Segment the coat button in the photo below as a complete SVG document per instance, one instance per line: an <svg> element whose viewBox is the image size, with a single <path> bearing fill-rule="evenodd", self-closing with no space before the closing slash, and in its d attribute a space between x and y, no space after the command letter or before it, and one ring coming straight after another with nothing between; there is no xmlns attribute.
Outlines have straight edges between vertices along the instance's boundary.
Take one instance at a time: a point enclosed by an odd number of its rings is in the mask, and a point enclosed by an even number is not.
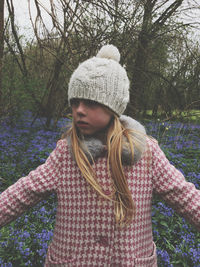
<svg viewBox="0 0 200 267"><path fill-rule="evenodd" d="M104 236L100 235L101 236L97 236L96 241L99 245L106 247L109 246L108 238Z"/></svg>

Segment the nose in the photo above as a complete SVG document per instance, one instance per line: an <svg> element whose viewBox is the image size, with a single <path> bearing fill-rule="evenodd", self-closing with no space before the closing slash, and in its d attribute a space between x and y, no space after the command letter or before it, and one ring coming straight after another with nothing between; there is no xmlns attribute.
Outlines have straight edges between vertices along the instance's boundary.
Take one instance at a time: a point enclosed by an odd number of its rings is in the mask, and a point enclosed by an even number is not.
<svg viewBox="0 0 200 267"><path fill-rule="evenodd" d="M86 115L86 107L83 101L79 101L79 102L76 108L76 111L78 115Z"/></svg>

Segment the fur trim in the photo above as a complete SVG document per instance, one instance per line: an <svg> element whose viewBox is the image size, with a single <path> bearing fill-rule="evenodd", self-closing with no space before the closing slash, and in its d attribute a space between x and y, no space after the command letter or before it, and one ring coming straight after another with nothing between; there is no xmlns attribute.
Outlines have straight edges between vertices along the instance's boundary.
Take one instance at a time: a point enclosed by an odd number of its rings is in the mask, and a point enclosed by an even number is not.
<svg viewBox="0 0 200 267"><path fill-rule="evenodd" d="M131 156L131 152L130 148L126 147L123 148L122 153L122 161L123 165L129 165L134 164L138 161L139 161L145 149L146 145L146 132L144 126L143 126L137 121L128 116L122 115L120 118L120 120L125 127L133 131L132 134L133 138L134 152L134 161L132 162ZM81 143L82 148L90 162L91 163L96 159L105 155L107 152L106 146L99 140L92 137L89 137L84 139ZM68 137L68 144L73 155L72 150L70 137Z"/></svg>
<svg viewBox="0 0 200 267"><path fill-rule="evenodd" d="M125 128L132 130L133 143L134 147L134 162L131 161L131 152L130 148L123 148L122 155L122 163L126 165L131 165L133 162L133 164L140 160L141 157L143 152L144 152L146 145L146 131L143 125L138 122L130 117L123 115L120 118L121 123L122 123Z"/></svg>

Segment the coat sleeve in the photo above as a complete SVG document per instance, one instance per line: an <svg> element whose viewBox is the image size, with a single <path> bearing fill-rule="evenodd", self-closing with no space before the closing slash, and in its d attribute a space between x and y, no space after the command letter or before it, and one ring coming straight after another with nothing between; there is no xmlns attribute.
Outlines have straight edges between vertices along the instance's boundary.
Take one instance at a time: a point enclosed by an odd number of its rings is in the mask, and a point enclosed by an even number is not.
<svg viewBox="0 0 200 267"><path fill-rule="evenodd" d="M18 217L29 208L31 207L46 197L50 193L56 191L57 183L60 174L61 164L62 141L59 141L54 151L50 155L44 164L40 166L35 170L30 172L27 176L20 179L14 184L0 194L0 227L4 226Z"/></svg>
<svg viewBox="0 0 200 267"><path fill-rule="evenodd" d="M152 158L153 172L153 187L156 193L157 193L173 208L183 217L200 231L200 191L195 188L194 184L187 182L181 172L179 171L172 165L170 163L158 145L157 142L153 142Z"/></svg>

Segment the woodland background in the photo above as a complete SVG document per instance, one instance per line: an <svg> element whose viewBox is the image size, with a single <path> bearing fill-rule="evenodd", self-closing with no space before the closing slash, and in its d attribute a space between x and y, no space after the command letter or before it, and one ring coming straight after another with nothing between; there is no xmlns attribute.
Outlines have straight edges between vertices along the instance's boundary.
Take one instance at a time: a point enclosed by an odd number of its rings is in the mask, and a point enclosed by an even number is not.
<svg viewBox="0 0 200 267"><path fill-rule="evenodd" d="M23 0L0 0L0 192L2 192L20 178L43 163L55 147L57 141L69 122L69 110L67 97L68 83L70 76L79 63L95 55L102 45L110 43L118 47L121 54L121 64L126 67L131 84L130 88L131 100L125 113L140 120L144 125L148 134L156 138L171 163L182 172L186 179L194 184L200 190L200 78L200 49L199 45L200 31L200 2L195 0L89 0L27 0L26 8L30 16L32 34L27 35L18 23L19 19L16 6L20 6ZM0 229L0 266L19 267L26 266L43 267L47 249L53 234L56 210L56 196L52 195L49 199L42 202L8 225ZM154 240L157 246L158 266L167 267L200 267L200 233L169 207L156 195L153 200L152 216ZM33 6L37 15L33 15Z"/></svg>
<svg viewBox="0 0 200 267"><path fill-rule="evenodd" d="M200 5L198 1L192 0L164 0L110 0L106 1L88 0L49 0L49 10L44 6L41 1L33 0L37 13L35 17L31 16L31 1L27 0L34 35L28 37L22 34L17 24L13 0L0 0L0 117L10 116L12 121L26 110L31 111L35 118L42 116L46 118L45 127L50 127L52 118L55 124L58 119L64 116L69 112L68 107L67 94L69 77L80 62L95 55L102 45L108 43L116 45L119 49L121 54L121 64L126 66L131 85L131 100L126 113L133 117L137 118L149 116L171 119L175 117L195 115L199 116L200 102L200 52L198 32L200 27L199 20ZM49 27L43 17L44 11L51 21L52 27ZM5 9L8 9L8 16L5 16Z"/></svg>

